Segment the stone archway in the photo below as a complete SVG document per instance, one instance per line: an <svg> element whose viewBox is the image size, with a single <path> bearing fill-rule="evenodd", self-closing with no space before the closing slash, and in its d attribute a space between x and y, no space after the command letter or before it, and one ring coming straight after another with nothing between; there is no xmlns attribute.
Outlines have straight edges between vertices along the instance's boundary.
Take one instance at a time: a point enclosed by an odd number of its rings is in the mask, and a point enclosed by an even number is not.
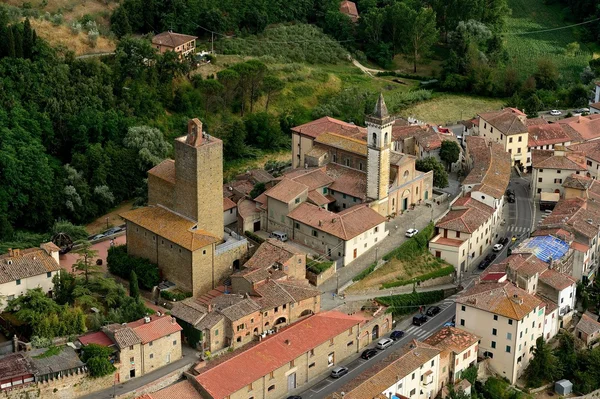
<svg viewBox="0 0 600 399"><path fill-rule="evenodd" d="M300 315L300 317L303 317L312 315L315 313L312 310L308 309L304 310Z"/></svg>
<svg viewBox="0 0 600 399"><path fill-rule="evenodd" d="M280 324L284 324L288 321L287 320L285 317L281 317L277 319L274 324L276 326Z"/></svg>
<svg viewBox="0 0 600 399"><path fill-rule="evenodd" d="M371 336L372 334L372 340L375 340L379 338L379 325L375 325L372 330Z"/></svg>

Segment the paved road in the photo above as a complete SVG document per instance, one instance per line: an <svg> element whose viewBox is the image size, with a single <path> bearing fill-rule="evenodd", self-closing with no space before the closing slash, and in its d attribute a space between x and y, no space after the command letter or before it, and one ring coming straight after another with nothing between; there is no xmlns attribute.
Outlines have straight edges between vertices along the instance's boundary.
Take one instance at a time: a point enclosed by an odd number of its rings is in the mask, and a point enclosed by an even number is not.
<svg viewBox="0 0 600 399"><path fill-rule="evenodd" d="M398 350L413 339L423 340L439 329L447 322L451 321L455 314L454 298L458 295L457 294L446 299L438 305L443 309L440 313L434 317L430 318L428 322L419 327L411 325L412 316L404 320L396 326L395 330L401 330L405 332L405 336L389 348L368 360L361 359L358 354L336 365L341 365L349 368L349 373L339 379L335 379L325 375L307 386L303 386L296 392L290 392L290 394L299 394L303 399L314 398L323 398L334 392L339 391L348 382ZM377 342L373 342L368 348L374 348Z"/></svg>
<svg viewBox="0 0 600 399"><path fill-rule="evenodd" d="M508 203L508 215L506 229L508 233L516 236L523 235L527 237L532 230L533 220L533 202L531 198L529 186L530 182L530 177L525 177L521 178L517 177L513 177L510 182L509 188L514 190L516 199L515 203Z"/></svg>

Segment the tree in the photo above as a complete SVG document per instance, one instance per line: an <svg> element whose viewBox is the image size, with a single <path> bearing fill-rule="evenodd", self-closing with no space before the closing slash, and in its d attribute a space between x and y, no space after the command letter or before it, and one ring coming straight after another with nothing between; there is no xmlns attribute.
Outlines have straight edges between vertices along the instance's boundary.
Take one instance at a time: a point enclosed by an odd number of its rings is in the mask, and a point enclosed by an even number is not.
<svg viewBox="0 0 600 399"><path fill-rule="evenodd" d="M459 160L461 149L458 143L454 141L448 140L443 140L441 144L440 152L440 156L441 160L447 163L449 171L452 165Z"/></svg>
<svg viewBox="0 0 600 399"><path fill-rule="evenodd" d="M114 350L113 349L96 344L89 344L84 347L82 353L82 361L86 363L92 377L99 377L111 374L116 370L115 366L109 361L109 357L113 354Z"/></svg>
<svg viewBox="0 0 600 399"><path fill-rule="evenodd" d="M6 56L14 58L16 55L15 39L13 31L14 30L7 26L6 31Z"/></svg>
<svg viewBox="0 0 600 399"><path fill-rule="evenodd" d="M98 254L98 250L93 250L90 242L86 240L80 240L75 245L79 247L72 252L76 254L80 257L73 266L73 270L83 271L85 276L85 282L87 286L89 280L89 276L91 273L99 271L100 269L95 263L95 259Z"/></svg>
<svg viewBox="0 0 600 399"><path fill-rule="evenodd" d="M130 274L129 283L129 296L133 298L139 298L140 295L137 275L133 269Z"/></svg>
<svg viewBox="0 0 600 399"><path fill-rule="evenodd" d="M255 184L249 195L250 195L250 197L254 199L267 190L264 183L260 182L259 182Z"/></svg>
<svg viewBox="0 0 600 399"><path fill-rule="evenodd" d="M209 110L213 111L219 108L224 90L225 90L224 86L217 80L213 79L208 79L200 82L198 86L202 95L202 99L204 103L205 107L205 116L208 117L209 115Z"/></svg>
<svg viewBox="0 0 600 399"><path fill-rule="evenodd" d="M538 96L534 94L529 97L529 98L525 100L525 110L529 118L535 118L538 116L538 112L542 107L542 103Z"/></svg>
<svg viewBox="0 0 600 399"><path fill-rule="evenodd" d="M158 129L147 126L135 126L128 129L127 134L123 141L125 147L135 150L138 155L138 161L140 170L145 171L159 163L166 158L171 150L171 145L165 140L163 135Z"/></svg>
<svg viewBox="0 0 600 399"><path fill-rule="evenodd" d="M425 172L433 171L433 185L439 188L443 188L448 186L448 175L444 167L436 158L430 157L425 157L425 158L417 160L415 165L416 169L420 171Z"/></svg>
<svg viewBox="0 0 600 399"><path fill-rule="evenodd" d="M229 68L218 72L217 75L218 81L223 85L224 89L223 98L224 102L224 106L227 108L231 106L236 95L237 94L240 77L239 73L234 70Z"/></svg>
<svg viewBox="0 0 600 399"><path fill-rule="evenodd" d="M420 8L416 10L406 6L401 23L403 27L403 32L405 37L403 51L409 59L413 61L413 72L417 73L417 63L421 57L425 56L430 50L432 45L436 43L438 36L438 31L436 27L436 19L435 12L430 8Z"/></svg>
<svg viewBox="0 0 600 399"><path fill-rule="evenodd" d="M285 86L284 82L275 76L271 75L267 75L264 79L263 84L263 90L266 96L265 111L268 111L269 106L270 102L274 96L282 90Z"/></svg>
<svg viewBox="0 0 600 399"><path fill-rule="evenodd" d="M567 331L565 330L558 334L558 346L555 350L555 354L560 364L560 368L564 371L564 375L560 376L563 378L572 378L574 371L577 370L577 349L575 345L575 337Z"/></svg>
<svg viewBox="0 0 600 399"><path fill-rule="evenodd" d="M580 46L579 43L575 42L570 42L572 43L567 44L565 51L566 54L571 57L575 57L580 50Z"/></svg>
<svg viewBox="0 0 600 399"><path fill-rule="evenodd" d="M127 11L125 7L117 7L114 12L110 17L111 29L115 34L119 38L128 35L132 33L132 29L130 24L129 17Z"/></svg>
<svg viewBox="0 0 600 399"><path fill-rule="evenodd" d="M27 17L23 23L23 52L24 57L30 59L33 53L33 33L30 22Z"/></svg>
<svg viewBox="0 0 600 399"><path fill-rule="evenodd" d="M542 337L538 337L533 353L534 355L525 371L525 377L527 381L527 385L531 387L537 387L548 381L553 381L561 376L562 371L558 359L553 353L551 348Z"/></svg>
<svg viewBox="0 0 600 399"><path fill-rule="evenodd" d="M568 100L570 105L574 107L580 107L585 106L588 102L588 90L581 84L577 84L570 87L568 91Z"/></svg>
<svg viewBox="0 0 600 399"><path fill-rule="evenodd" d="M542 89L553 90L557 87L557 83L559 75L558 70L554 62L549 58L543 58L538 61L537 70L534 75L537 87Z"/></svg>

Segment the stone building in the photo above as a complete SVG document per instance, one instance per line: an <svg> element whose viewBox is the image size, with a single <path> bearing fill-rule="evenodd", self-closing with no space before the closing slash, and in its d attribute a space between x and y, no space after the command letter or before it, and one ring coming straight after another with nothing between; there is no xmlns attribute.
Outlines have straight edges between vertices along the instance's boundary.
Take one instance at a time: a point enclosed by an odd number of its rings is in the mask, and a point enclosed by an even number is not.
<svg viewBox="0 0 600 399"><path fill-rule="evenodd" d="M152 39L152 46L161 54L170 51L177 53L180 59L190 54L194 55L197 37L168 31L155 35Z"/></svg>
<svg viewBox="0 0 600 399"><path fill-rule="evenodd" d="M197 118L188 121L188 135L175 139L175 160L167 159L148 171L148 206L128 211L121 215L127 221L127 245L129 254L145 258L157 264L164 278L176 284L181 290L191 292L195 295L205 293L212 289L239 267L247 252L247 241L235 235L224 233L223 196L222 186L223 174L223 150L222 141L203 132L201 123Z"/></svg>

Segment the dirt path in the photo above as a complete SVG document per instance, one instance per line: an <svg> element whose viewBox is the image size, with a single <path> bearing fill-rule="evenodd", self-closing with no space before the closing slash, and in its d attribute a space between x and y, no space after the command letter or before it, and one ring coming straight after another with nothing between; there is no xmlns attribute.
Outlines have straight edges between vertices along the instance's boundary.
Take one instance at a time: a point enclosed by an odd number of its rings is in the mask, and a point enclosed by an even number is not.
<svg viewBox="0 0 600 399"><path fill-rule="evenodd" d="M352 61L353 65L354 65L360 69L366 74L372 77L376 77L373 75L384 71L380 70L368 68L364 66L359 62L355 59L352 59Z"/></svg>

